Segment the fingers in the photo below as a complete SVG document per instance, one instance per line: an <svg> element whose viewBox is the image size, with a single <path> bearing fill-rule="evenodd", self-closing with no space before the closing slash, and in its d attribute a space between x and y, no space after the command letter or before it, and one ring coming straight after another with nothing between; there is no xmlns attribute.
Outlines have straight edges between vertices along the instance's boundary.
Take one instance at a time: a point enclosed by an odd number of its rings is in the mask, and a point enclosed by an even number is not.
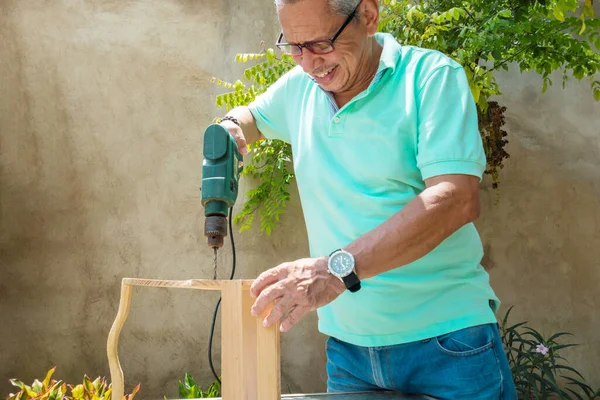
<svg viewBox="0 0 600 400"><path fill-rule="evenodd" d="M296 306L287 316L281 323L280 328L280 332L287 332L295 325L310 311L309 308L302 306Z"/></svg>
<svg viewBox="0 0 600 400"><path fill-rule="evenodd" d="M263 325L265 327L269 327L274 324L278 322L283 316L291 307L292 303L292 299L288 296L282 296L279 300L268 315L264 318Z"/></svg>
<svg viewBox="0 0 600 400"><path fill-rule="evenodd" d="M289 295L290 294L286 295L284 284L280 282L270 286L260 293L260 294L254 303L251 309L251 314L255 316L261 315L271 303L280 298L279 303L288 302Z"/></svg>
<svg viewBox="0 0 600 400"><path fill-rule="evenodd" d="M237 125L231 121L227 120L220 122L229 132L236 142L239 150L242 155L246 155L248 153L247 144L241 128Z"/></svg>
<svg viewBox="0 0 600 400"><path fill-rule="evenodd" d="M275 283L280 280L283 275L283 269L280 267L275 267L264 272L259 275L254 281L250 289L250 294L254 297L258 297L261 293L266 287Z"/></svg>
<svg viewBox="0 0 600 400"><path fill-rule="evenodd" d="M243 135L241 128L238 127L236 134L234 135L233 136L238 146L238 149L242 155L247 155L248 153L247 144L244 136Z"/></svg>

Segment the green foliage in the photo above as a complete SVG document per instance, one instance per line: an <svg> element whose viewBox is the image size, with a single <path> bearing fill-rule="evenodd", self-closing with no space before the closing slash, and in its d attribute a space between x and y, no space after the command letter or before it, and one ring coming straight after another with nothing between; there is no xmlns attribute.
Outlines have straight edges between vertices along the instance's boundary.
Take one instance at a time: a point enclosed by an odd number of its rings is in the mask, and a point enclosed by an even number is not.
<svg viewBox="0 0 600 400"><path fill-rule="evenodd" d="M553 83L551 77L557 70L561 73L563 87L570 77L580 80L588 76L594 99L600 102L600 81L594 78L600 69L600 19L595 17L591 0L585 0L580 7L578 0L426 0L381 0L381 7L379 31L393 34L400 43L434 49L451 57L464 66L472 93L478 107L480 131L488 160L486 173L492 177L494 188L499 184L499 172L509 155L505 150L507 133L503 129L505 107L489 99L502 93L494 74L513 65L518 66L521 72L532 71L542 76L542 93ZM252 162L243 173L260 181L258 188L247 193L247 200L234 222L242 224L241 230L250 228L256 215L260 215L261 230L270 233L290 198L286 188L294 176L287 167L291 156L289 145L275 140L256 144L251 148ZM213 82L233 91L219 95L216 99L217 106L229 110L235 107L246 105L295 65L290 57L277 55L273 49L267 49L257 54L238 54L235 60L241 63L256 62L244 71L245 85L240 79L230 84L214 77Z"/></svg>
<svg viewBox="0 0 600 400"><path fill-rule="evenodd" d="M502 69L507 70L510 63L518 64L522 71L535 71L543 77L543 93L552 82L549 76L555 71L562 71L565 83L569 72L577 79L594 76L600 69L600 55L593 47L600 51L600 19L594 17L592 5L589 0L579 10L577 0L566 0L552 1L545 4L534 1L510 0L490 1L480 0L461 1L455 0L427 1L395 0L383 0L384 7L381 19L380 30L392 33L402 44L413 45L438 50L448 55L465 67L474 98L481 110L485 110L490 97L501 93L492 72ZM595 93L599 91L600 82L591 78L590 82ZM580 16L564 16L569 12L578 12Z"/></svg>
<svg viewBox="0 0 600 400"><path fill-rule="evenodd" d="M522 322L509 326L507 321L512 308L510 306L501 323L502 338L518 393L520 399L546 399L550 398L571 399L593 399L600 398L600 389L596 391L586 384L583 376L575 369L567 365L566 359L560 355L562 350L577 345L570 343L559 343L559 338L572 334L565 332L561 332L545 337L537 331L527 326L527 322Z"/></svg>
<svg viewBox="0 0 600 400"><path fill-rule="evenodd" d="M179 399L214 398L221 397L220 389L220 385L218 381L216 381L210 385L206 391L203 391L201 387L197 385L197 384L193 378L189 373L185 374L184 382L179 381Z"/></svg>
<svg viewBox="0 0 600 400"><path fill-rule="evenodd" d="M22 381L15 379L11 379L9 380L12 385L20 389L19 393L12 393L5 399L8 400L41 399L56 400L63 399L67 392L67 384L61 381L57 381L51 378L56 368L56 366L48 371L46 376L42 382L37 379L36 378L31 386L27 385Z"/></svg>
<svg viewBox="0 0 600 400"><path fill-rule="evenodd" d="M252 164L246 167L242 174L257 180L261 183L254 189L249 190L246 194L248 198L239 214L234 217L235 224L242 222L241 231L251 228L255 215L260 214L260 229L269 235L279 220L279 218L291 196L287 189L289 184L294 177L290 167L291 157L291 149L288 144L277 140L258 141L253 148L255 151Z"/></svg>
<svg viewBox="0 0 600 400"><path fill-rule="evenodd" d="M82 383L75 386L51 379L57 367L53 367L47 373L45 378L41 382L36 378L32 385L27 385L21 381L16 379L11 379L10 383L21 390L17 393L11 393L5 400L78 400L111 400L112 396L112 385L107 383L106 379L98 377L93 382L86 374ZM140 387L139 383L133 390L131 394L125 395L122 400L133 400ZM70 388L70 396L68 392Z"/></svg>
<svg viewBox="0 0 600 400"><path fill-rule="evenodd" d="M542 77L542 93L553 83L551 76L555 71L561 71L563 85L569 80L569 73L578 80L589 76L594 99L600 100L600 81L593 78L600 70L600 54L593 47L600 51L600 19L594 17L591 1L586 2L579 10L577 0L555 0L544 4L536 1L506 0L493 1L479 0L462 1L449 0L414 1L408 0L383 0L384 7L381 15L380 30L391 33L403 44L435 49L453 58L464 67L471 90L478 107L480 132L483 140L488 163L486 173L492 177L495 188L499 182L499 172L509 155L505 150L507 133L502 130L505 107L490 101L491 97L502 94L495 77L495 72L508 69L510 64L518 65L521 72L534 71ZM580 16L565 16L579 11Z"/></svg>

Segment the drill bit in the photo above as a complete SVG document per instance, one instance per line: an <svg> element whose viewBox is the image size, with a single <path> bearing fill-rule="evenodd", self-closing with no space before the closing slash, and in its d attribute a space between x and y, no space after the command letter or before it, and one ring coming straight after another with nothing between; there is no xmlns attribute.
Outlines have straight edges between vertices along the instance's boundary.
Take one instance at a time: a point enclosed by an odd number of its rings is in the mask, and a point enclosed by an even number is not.
<svg viewBox="0 0 600 400"><path fill-rule="evenodd" d="M218 279L217 278L217 247L214 247L214 255L213 259L214 267L214 280Z"/></svg>
<svg viewBox="0 0 600 400"><path fill-rule="evenodd" d="M213 261L214 265L214 279L217 280L217 250L223 246L223 240L226 235L227 237L227 220L224 216L220 215L210 215L205 220L205 227L204 231L206 236L208 240L208 246L213 248L214 253L214 257Z"/></svg>

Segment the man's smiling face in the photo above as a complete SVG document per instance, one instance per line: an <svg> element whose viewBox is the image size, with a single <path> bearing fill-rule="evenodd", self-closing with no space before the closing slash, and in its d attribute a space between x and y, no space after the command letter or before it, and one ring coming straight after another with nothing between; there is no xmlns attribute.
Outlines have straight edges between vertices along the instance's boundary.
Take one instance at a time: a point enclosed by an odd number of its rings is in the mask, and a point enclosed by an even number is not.
<svg viewBox="0 0 600 400"><path fill-rule="evenodd" d="M356 75L360 69L363 62L364 53L367 35L366 28L355 15L353 20L348 23L334 42L334 51L327 54L315 54L306 48L302 48L302 55L293 55L294 61L324 89L335 93L348 90L356 79ZM326 0L302 0L295 3L285 4L279 9L279 18L283 33L282 43L302 44L319 40L330 40L344 24L347 18L336 14L330 9Z"/></svg>

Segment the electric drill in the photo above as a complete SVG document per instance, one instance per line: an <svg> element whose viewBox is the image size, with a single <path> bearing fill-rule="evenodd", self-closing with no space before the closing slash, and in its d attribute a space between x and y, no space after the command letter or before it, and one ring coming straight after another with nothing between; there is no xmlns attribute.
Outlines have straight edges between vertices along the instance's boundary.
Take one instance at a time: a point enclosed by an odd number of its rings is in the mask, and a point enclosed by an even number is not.
<svg viewBox="0 0 600 400"><path fill-rule="evenodd" d="M218 124L211 124L206 129L204 133L201 197L201 202L205 210L205 222L204 233L207 238L208 246L214 248L214 266L216 279L217 250L223 246L224 238L227 234L227 218L229 208L233 206L237 198L239 178L243 168L242 164L243 158L234 139L225 127Z"/></svg>

